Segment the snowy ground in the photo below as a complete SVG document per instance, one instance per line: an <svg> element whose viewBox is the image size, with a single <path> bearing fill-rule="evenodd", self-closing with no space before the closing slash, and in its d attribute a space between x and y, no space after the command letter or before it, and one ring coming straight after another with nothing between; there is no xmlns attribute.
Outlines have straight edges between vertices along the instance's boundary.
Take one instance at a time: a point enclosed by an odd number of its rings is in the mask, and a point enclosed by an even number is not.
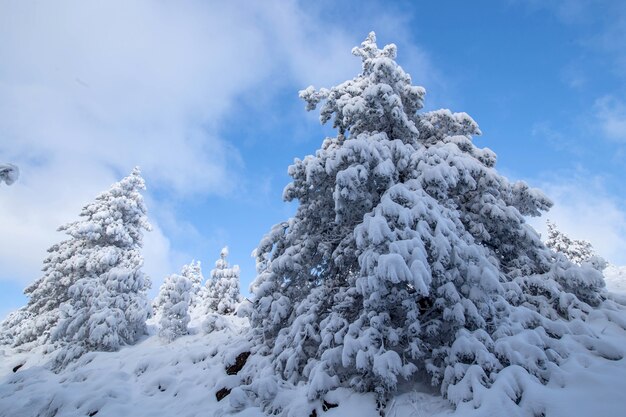
<svg viewBox="0 0 626 417"><path fill-rule="evenodd" d="M93 353L85 356L76 364L58 375L45 368L47 357L42 355L41 348L22 354L7 348L0 348L0 417L57 416L139 417L176 416L184 417L203 416L215 417L230 415L241 417L263 417L260 409L253 407L231 414L228 397L218 403L214 393L234 378L226 375L224 362L233 362L223 351L222 347L237 345L245 323L244 319L233 317L229 328L207 335L203 335L196 320L193 329L196 333L166 344L153 334L135 346L111 353ZM626 415L626 359L612 361L581 353L573 354L562 367L563 371L546 386L528 386L522 401L531 402L539 415L550 417L618 417ZM413 387L392 400L385 411L387 417L429 417L510 416L510 404L504 405L488 391L484 394L483 407L476 410L469 404L454 411L444 399L426 389L417 389ZM327 395L329 402L336 402L339 406L320 413L317 417L379 417L372 395L351 393L346 390L338 390ZM626 330L599 316L592 319L594 331L602 335L602 339L626 356ZM626 300L626 268L609 267L605 270L607 286L616 301ZM314 406L306 403L297 386L286 395L296 406L291 410L298 416L307 417ZM22 365L17 371L12 372L17 365Z"/></svg>

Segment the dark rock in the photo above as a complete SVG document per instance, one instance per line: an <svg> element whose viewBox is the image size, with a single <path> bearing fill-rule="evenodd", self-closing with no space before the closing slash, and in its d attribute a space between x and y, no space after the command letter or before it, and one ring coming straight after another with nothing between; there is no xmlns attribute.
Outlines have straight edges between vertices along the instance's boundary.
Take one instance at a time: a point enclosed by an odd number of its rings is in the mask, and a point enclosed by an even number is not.
<svg viewBox="0 0 626 417"><path fill-rule="evenodd" d="M216 392L216 398L218 402L220 401L228 395L230 394L231 390L231 389L226 388L222 388Z"/></svg>
<svg viewBox="0 0 626 417"><path fill-rule="evenodd" d="M234 364L226 368L226 371L227 375L235 375L242 369L251 353L249 352L242 352L237 356Z"/></svg>
<svg viewBox="0 0 626 417"><path fill-rule="evenodd" d="M94 411L90 412L89 411L88 416L91 417L95 416L98 412L100 410L96 410Z"/></svg>
<svg viewBox="0 0 626 417"><path fill-rule="evenodd" d="M329 410L330 409L338 407L338 404L330 403L325 400L324 399L322 406L323 411L325 412Z"/></svg>
<svg viewBox="0 0 626 417"><path fill-rule="evenodd" d="M15 373L25 364L20 364L16 366L12 369L13 373Z"/></svg>

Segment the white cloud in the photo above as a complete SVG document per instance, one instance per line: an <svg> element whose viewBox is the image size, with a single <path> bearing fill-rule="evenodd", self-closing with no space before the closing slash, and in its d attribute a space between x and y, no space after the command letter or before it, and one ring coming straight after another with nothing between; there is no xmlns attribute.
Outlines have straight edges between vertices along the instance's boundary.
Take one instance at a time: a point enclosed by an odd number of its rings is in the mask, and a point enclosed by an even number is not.
<svg viewBox="0 0 626 417"><path fill-rule="evenodd" d="M129 3L120 1L96 2L67 1L54 3L36 2L3 3L0 7L0 62L11 63L0 67L0 159L15 163L22 169L20 185L0 194L0 229L5 237L0 245L0 278L27 283L38 277L46 248L64 237L55 231L58 226L76 218L82 206L138 165L142 166L150 190L163 188L180 195L196 192L226 192L238 182L237 168L242 163L235 147L216 136L214 126L229 108L234 98L259 80L270 68L262 58L263 38L251 23L252 15L237 15L234 5L215 8L192 2L177 5L143 1ZM146 235L146 270L157 281L171 270L175 253L156 219L152 218L155 231ZM234 17L245 30L235 30Z"/></svg>
<svg viewBox="0 0 626 417"><path fill-rule="evenodd" d="M30 158L54 164L78 159L89 160L92 169L81 174L86 176L104 167L110 172L112 168L125 173L134 165L140 165L153 181L179 192L214 190L237 177L229 170L229 164L238 159L235 149L215 137L212 126L228 109L234 97L258 81L258 74L267 72L269 65L262 60L262 38L243 16L238 23L250 30L235 31L231 29L227 36L221 36L234 12L227 7L219 8L198 7L194 2L177 5L149 2L78 2L53 3L6 3L0 16L0 62L12 62L0 71L0 133L12 146L3 146L3 155L12 160L26 159L25 169L37 170L38 164L27 163Z"/></svg>
<svg viewBox="0 0 626 417"><path fill-rule="evenodd" d="M554 201L554 207L540 218L534 218L529 221L545 238L546 234L545 220L548 219L556 223L557 227L574 239L583 239L591 242L598 253L610 262L619 265L626 265L626 213L624 202L608 194L604 187L599 179L586 179L578 178L560 179L550 183L545 183L539 188Z"/></svg>
<svg viewBox="0 0 626 417"><path fill-rule="evenodd" d="M310 84L328 86L352 76L360 63L348 51L367 33L348 34L344 26L332 26L321 15L305 13L297 1L233 2L184 1L173 3L142 0L97 2L76 0L52 2L25 1L0 3L0 63L0 113L0 162L16 163L21 170L20 182L0 193L0 229L4 235L0 243L0 279L29 282L38 276L46 248L63 237L54 231L59 225L75 219L83 205L139 164L147 180L149 204L159 204L165 194L180 201L197 193L227 193L246 184L244 162L238 150L239 143L229 143L219 136L225 116L232 113L239 96L271 98L273 85L289 82L303 88ZM186 255L177 251L167 225L185 224L166 208L154 211L148 207L156 231L146 236L146 270L156 279L170 273ZM415 63L425 65L427 60L412 48Z"/></svg>
<svg viewBox="0 0 626 417"><path fill-rule="evenodd" d="M595 115L601 129L605 136L609 139L621 142L626 142L626 104L621 100L612 96L605 96L597 99L594 105Z"/></svg>

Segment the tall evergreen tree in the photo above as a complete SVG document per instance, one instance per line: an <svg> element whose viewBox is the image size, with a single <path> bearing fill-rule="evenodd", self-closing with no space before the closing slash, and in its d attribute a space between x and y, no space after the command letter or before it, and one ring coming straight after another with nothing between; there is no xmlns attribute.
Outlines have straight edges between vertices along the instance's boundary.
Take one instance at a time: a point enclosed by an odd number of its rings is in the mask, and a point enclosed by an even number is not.
<svg viewBox="0 0 626 417"><path fill-rule="evenodd" d="M143 260L141 253L144 230L151 230L146 215L146 209L141 192L146 187L139 170L135 168L131 174L100 195L81 211L81 219L60 228L76 241L77 249L72 259L73 268L68 275L72 284L68 291L69 298L61 305L59 321L52 333L53 339L68 344L77 345L86 350L117 350L121 345L134 343L146 330L145 322L149 312L149 304L145 293L151 282L142 270Z"/></svg>
<svg viewBox="0 0 626 417"><path fill-rule="evenodd" d="M258 276L252 286L253 304L251 313L253 356L242 373L253 382L245 389L258 395L262 404L271 404L274 391L265 385L277 382L264 369L268 359L279 377L293 383L308 382L310 400L322 397L326 391L342 385L377 393L382 400L402 382L423 379L426 375L454 403L478 399L477 393L494 382L503 368L517 364L529 378L545 382L568 349L559 341L570 319L584 319L587 311L601 302L602 277L598 272L583 270L547 249L523 217L539 215L553 204L542 193L521 182L512 183L495 171L496 155L489 149L478 149L470 139L481 132L469 115L442 110L421 113L425 89L412 85L410 76L395 62L395 44L378 49L373 32L353 53L362 59L362 72L356 77L330 89L308 88L300 93L310 111L321 105L321 123L332 121L339 135L325 139L320 150L288 167L293 180L284 190L284 200L299 202L295 217L273 227L256 250Z"/></svg>
<svg viewBox="0 0 626 417"><path fill-rule="evenodd" d="M94 202L84 207L79 220L59 227L69 238L51 247L44 263L44 275L24 291L29 298L26 306L8 318L4 325L5 339L16 345L32 342L43 343L53 340L63 344L79 346L81 351L98 349L113 350L124 344L132 343L145 332L145 324L148 308L145 292L151 283L141 269L143 261L140 251L142 246L143 231L150 229L146 214L146 209L141 192L146 187L139 171L136 167L131 174L97 197Z"/></svg>

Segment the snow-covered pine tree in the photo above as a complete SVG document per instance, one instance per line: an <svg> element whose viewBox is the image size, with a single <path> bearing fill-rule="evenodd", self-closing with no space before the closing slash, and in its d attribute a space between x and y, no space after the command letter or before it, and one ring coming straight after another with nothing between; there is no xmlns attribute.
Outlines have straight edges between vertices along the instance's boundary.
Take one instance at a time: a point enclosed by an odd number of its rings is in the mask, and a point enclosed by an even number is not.
<svg viewBox="0 0 626 417"><path fill-rule="evenodd" d="M188 264L182 267L181 275L185 277L189 280L191 284L190 293L190 308L195 308L201 303L203 288L202 284L204 279L201 268L201 264L200 261L193 260Z"/></svg>
<svg viewBox="0 0 626 417"><path fill-rule="evenodd" d="M87 350L117 350L121 345L134 343L146 330L146 320L149 310L146 292L150 285L150 279L142 272L143 259L141 252L144 230L151 230L146 215L146 209L141 192L146 188L139 169L135 168L129 176L112 185L110 189L97 197L94 202L84 207L78 220L59 228L71 237L69 253L60 259L66 259L56 280L66 280L68 285L64 298L59 307L59 319L51 332L52 340L65 345L70 353L67 358Z"/></svg>
<svg viewBox="0 0 626 417"><path fill-rule="evenodd" d="M71 319L70 301L85 285L87 280L99 276L108 280L97 287L109 285L107 290L90 285L88 291L93 291L93 295L105 293L109 297L119 292L124 293L116 300L108 300L118 306L116 313L124 309L124 320L130 329L120 330L126 343L131 342L142 330L142 324L146 311L144 290L149 287L149 281L140 270L143 261L139 251L142 243L142 230L150 230L145 214L146 210L140 191L145 188L139 170L135 169L130 176L113 185L109 191L101 194L95 202L85 207L81 213L81 220L59 227L71 237L47 249L49 254L44 261L43 276L24 290L29 299L27 305L10 315L3 323L0 329L3 335L0 341L18 346L31 342L39 344L49 341L51 331L58 324L62 308L66 309L64 316L65 327ZM111 322L120 318L113 314L110 318L100 317L105 323L98 324L96 319L90 319L92 337L96 337L107 326L116 326ZM95 311L95 298L89 311ZM129 272L129 280L123 277Z"/></svg>
<svg viewBox="0 0 626 417"><path fill-rule="evenodd" d="M19 346L30 341L37 340L38 335L34 326L35 324L31 314L27 310L25 306L19 309L10 313L5 320L0 323L0 345L6 345Z"/></svg>
<svg viewBox="0 0 626 417"><path fill-rule="evenodd" d="M186 277L181 275L173 274L166 278L160 289L157 303L160 307L159 336L169 342L174 340L179 337L188 333L188 324L190 320L189 311L191 297L192 281Z"/></svg>
<svg viewBox="0 0 626 417"><path fill-rule="evenodd" d="M545 242L546 246L553 250L566 256L571 261L579 265L586 263L591 263L597 269L602 270L606 267L607 263L604 259L596 254L591 243L584 240L574 240L558 229L554 223L548 220L546 223L548 232L547 240Z"/></svg>
<svg viewBox="0 0 626 417"><path fill-rule="evenodd" d="M204 304L204 300L206 297L206 290L202 285L203 278L200 261L193 260L188 264L182 266L180 275L181 275L189 280L191 286L189 292L190 299L189 302L189 306L190 310L194 309L197 307L203 309ZM153 301L152 306L155 313L157 323L161 317L161 313L163 309L163 305L166 300L158 295ZM206 313L202 310L202 314Z"/></svg>
<svg viewBox="0 0 626 417"><path fill-rule="evenodd" d="M230 267L227 260L229 252L227 246L221 250L220 259L216 261L215 267L211 272L211 277L206 284L207 294L206 298L207 312L211 313L226 314L233 313L237 305L240 301L239 278L240 272L238 264Z"/></svg>
<svg viewBox="0 0 626 417"><path fill-rule="evenodd" d="M29 343L42 344L49 340L50 330L57 324L60 313L60 306L70 298L69 289L75 282L80 275L74 272L77 268L84 243L79 239L70 238L53 245L48 250L49 254L43 262L43 276L27 287L24 292L29 299L26 305L10 315L3 323L1 327L4 342L19 346ZM64 225L58 229L64 231Z"/></svg>
<svg viewBox="0 0 626 417"><path fill-rule="evenodd" d="M538 215L552 205L547 197L522 182L511 183L495 170L496 156L491 150L476 148L470 137L481 133L469 115L442 110L421 113L425 89L411 85L411 78L395 61L395 44L378 49L373 32L353 53L362 59L362 72L355 78L330 89L308 88L300 93L310 111L321 103L321 123L331 120L339 135L326 139L315 155L296 160L288 171L293 180L284 190L284 200L299 202L295 217L273 227L256 250L258 276L252 286L253 302L251 315L253 355L242 372L242 379L252 382L237 391L256 394L258 402L276 411L282 406L274 403L276 376L292 383L307 382L312 402L340 385L377 393L382 401L400 382L430 379L455 405L469 400L479 407L482 393L498 379L499 372L512 365L521 379L545 382L569 350L559 339L564 333L581 331L568 320L585 318L587 312L601 301L602 276L595 270L582 269L547 249L523 217ZM515 407L522 384L518 383L506 393ZM268 359L275 370L265 370Z"/></svg>

